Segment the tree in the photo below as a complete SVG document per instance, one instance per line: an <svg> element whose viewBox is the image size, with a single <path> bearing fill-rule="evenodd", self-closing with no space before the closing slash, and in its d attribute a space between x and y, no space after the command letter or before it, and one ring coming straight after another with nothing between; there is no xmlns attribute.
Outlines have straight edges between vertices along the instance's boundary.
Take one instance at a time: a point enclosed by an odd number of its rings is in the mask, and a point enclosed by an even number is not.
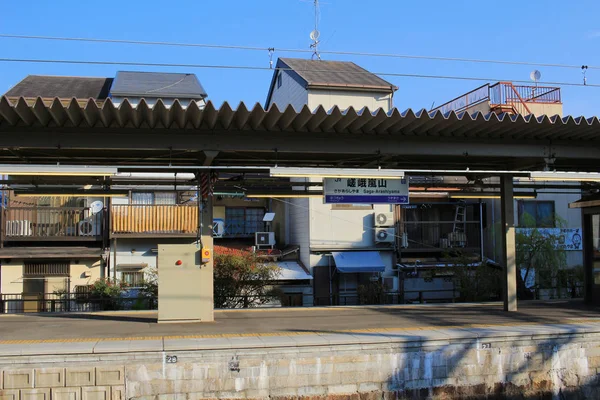
<svg viewBox="0 0 600 400"><path fill-rule="evenodd" d="M566 287L568 282L563 277L569 275L565 273L567 267L566 256L566 252L555 245L559 242L559 236L551 229L540 229L536 228L534 218L527 214L523 214L521 218L521 227L526 229L518 229L515 237L516 245L516 259L518 279L518 296L521 298L531 298L531 290L525 286L532 274L536 273L536 282L535 287L544 289L558 287ZM564 226L564 222L555 216L555 226L559 227ZM519 268L523 273L522 279L520 279Z"/></svg>
<svg viewBox="0 0 600 400"><path fill-rule="evenodd" d="M251 252L244 250L236 250L219 247L215 247L214 272L214 300L215 308L242 308L253 307L267 303L278 297L278 291L271 286L280 273L280 269L276 265L266 263Z"/></svg>
<svg viewBox="0 0 600 400"><path fill-rule="evenodd" d="M454 283L459 293L459 301L464 302L469 302L492 301L501 298L502 276L502 268L491 264L487 262L475 262L464 255L454 258Z"/></svg>
<svg viewBox="0 0 600 400"><path fill-rule="evenodd" d="M102 310L118 310L121 308L120 303L120 299L125 287L121 282L108 278L98 278L89 288L88 297L92 303L97 303Z"/></svg>

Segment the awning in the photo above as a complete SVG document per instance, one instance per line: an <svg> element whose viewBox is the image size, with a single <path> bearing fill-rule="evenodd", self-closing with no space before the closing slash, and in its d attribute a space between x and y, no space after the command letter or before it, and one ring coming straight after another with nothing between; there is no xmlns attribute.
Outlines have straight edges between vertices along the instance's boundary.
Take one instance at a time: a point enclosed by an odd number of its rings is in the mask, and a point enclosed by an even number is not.
<svg viewBox="0 0 600 400"><path fill-rule="evenodd" d="M278 281L307 280L310 280L314 278L297 262L295 261L281 261L272 263L280 268L279 274L276 279Z"/></svg>
<svg viewBox="0 0 600 400"><path fill-rule="evenodd" d="M49 259L69 259L73 260L82 259L101 259L102 249L97 248L79 247L5 247L0 249L0 259L38 259L42 260Z"/></svg>
<svg viewBox="0 0 600 400"><path fill-rule="evenodd" d="M146 263L134 263L130 264L117 264L117 271L129 271L133 270L135 271L143 269L147 267L149 265Z"/></svg>
<svg viewBox="0 0 600 400"><path fill-rule="evenodd" d="M381 257L379 252L372 251L368 252L332 252L333 257L338 271L344 273L362 273L385 272L385 265Z"/></svg>
<svg viewBox="0 0 600 400"><path fill-rule="evenodd" d="M596 194L595 195L583 197L579 200L571 203L569 204L569 208L581 208L596 207L600 206L600 195Z"/></svg>

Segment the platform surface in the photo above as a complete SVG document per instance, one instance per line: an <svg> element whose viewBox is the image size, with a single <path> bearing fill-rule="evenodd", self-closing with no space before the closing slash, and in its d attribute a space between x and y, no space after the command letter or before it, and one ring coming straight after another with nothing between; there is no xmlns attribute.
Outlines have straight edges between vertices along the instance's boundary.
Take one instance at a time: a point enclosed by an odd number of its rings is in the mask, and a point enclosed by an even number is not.
<svg viewBox="0 0 600 400"><path fill-rule="evenodd" d="M0 315L0 357L10 355L91 353L213 349L369 343L457 338L469 338L541 334L588 333L600 333L600 308L587 306L580 301L548 301L544 302L520 302L519 312L505 313L499 303L427 305L377 306L232 310L216 311L214 323L174 324L156 324L156 312L136 312Z"/></svg>

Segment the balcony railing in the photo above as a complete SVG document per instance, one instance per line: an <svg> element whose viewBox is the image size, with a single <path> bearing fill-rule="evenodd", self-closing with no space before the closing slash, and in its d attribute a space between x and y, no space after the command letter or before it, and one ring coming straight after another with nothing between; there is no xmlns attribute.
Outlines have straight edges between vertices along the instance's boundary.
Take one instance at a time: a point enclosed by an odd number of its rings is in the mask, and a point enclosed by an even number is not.
<svg viewBox="0 0 600 400"><path fill-rule="evenodd" d="M111 233L114 235L178 235L191 236L196 235L198 226L198 210L197 205L113 205L111 217Z"/></svg>
<svg viewBox="0 0 600 400"><path fill-rule="evenodd" d="M215 220L213 223L213 236L216 238L253 238L256 232L264 232L266 228L266 224L261 221L255 221L233 222L227 223L222 220Z"/></svg>
<svg viewBox="0 0 600 400"><path fill-rule="evenodd" d="M405 221L399 224L401 235L406 235L407 240L401 240L400 246L404 247L403 251L449 251L453 249L466 249L473 251L477 249L481 249L481 225L479 221L469 221L457 223L450 221L427 221L409 222Z"/></svg>
<svg viewBox="0 0 600 400"><path fill-rule="evenodd" d="M3 210L3 222L2 231L5 240L101 240L103 231L103 212L92 214L90 208L70 207L8 207Z"/></svg>
<svg viewBox="0 0 600 400"><path fill-rule="evenodd" d="M499 82L492 85L486 84L454 99L431 110L446 113L451 111L460 112L467 110L483 102L489 102L492 108L500 106L512 108L512 112L525 115L530 113L528 106L530 104L561 104L561 95L560 88L553 87L522 85L514 85L510 82Z"/></svg>

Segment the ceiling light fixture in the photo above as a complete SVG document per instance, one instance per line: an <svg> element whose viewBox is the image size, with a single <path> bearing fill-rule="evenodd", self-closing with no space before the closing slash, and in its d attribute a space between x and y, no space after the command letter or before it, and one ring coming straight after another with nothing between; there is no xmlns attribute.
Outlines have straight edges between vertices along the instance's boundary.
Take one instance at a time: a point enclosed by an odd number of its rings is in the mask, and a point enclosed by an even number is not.
<svg viewBox="0 0 600 400"><path fill-rule="evenodd" d="M272 194L266 193L246 194L246 198L319 198L323 199L323 194L313 194L304 192L304 193L291 194L291 193L282 194L270 193Z"/></svg>
<svg viewBox="0 0 600 400"><path fill-rule="evenodd" d="M488 192L476 193L469 192L471 193L450 193L449 196L450 198L461 199L500 199L501 197L500 193L492 193ZM519 193L514 193L512 198L519 199L528 199L537 198L537 192L521 192Z"/></svg>
<svg viewBox="0 0 600 400"><path fill-rule="evenodd" d="M83 165L79 166L69 165L44 165L22 164L5 164L0 166L0 175L20 175L43 176L111 176L117 174L117 168L110 167L88 166Z"/></svg>
<svg viewBox="0 0 600 400"><path fill-rule="evenodd" d="M384 169L358 169L336 168L303 168L281 167L275 167L270 169L271 177L307 178L361 178L384 179L404 179L404 171L400 170Z"/></svg>
<svg viewBox="0 0 600 400"><path fill-rule="evenodd" d="M536 181L570 181L579 182L583 181L594 182L600 182L600 173L578 172L531 172L530 175L531 180Z"/></svg>
<svg viewBox="0 0 600 400"><path fill-rule="evenodd" d="M102 190L84 190L80 191L74 190L51 190L37 189L39 190L21 191L15 191L14 194L18 197L92 197L125 197L129 195L128 191L120 190L112 190L108 191Z"/></svg>

